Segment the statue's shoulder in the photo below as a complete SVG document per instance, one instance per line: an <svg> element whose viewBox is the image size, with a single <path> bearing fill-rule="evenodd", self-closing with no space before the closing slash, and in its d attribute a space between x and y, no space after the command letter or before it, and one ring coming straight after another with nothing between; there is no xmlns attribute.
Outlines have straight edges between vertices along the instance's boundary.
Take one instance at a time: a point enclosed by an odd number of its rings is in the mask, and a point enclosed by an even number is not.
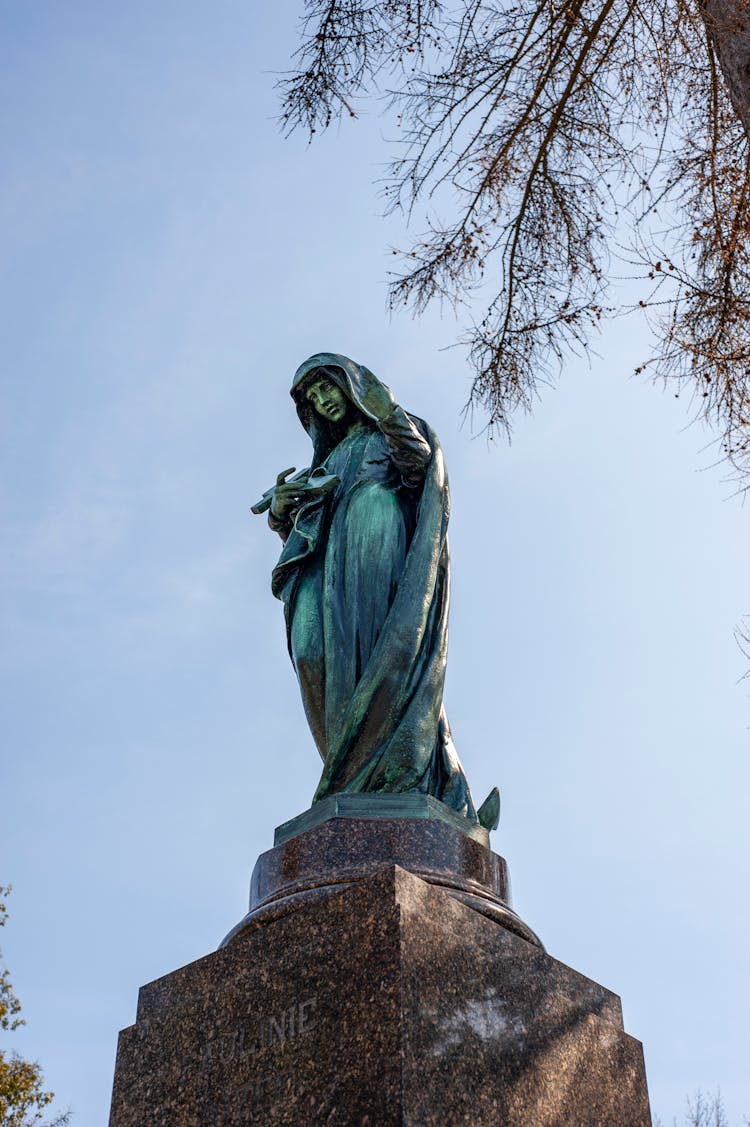
<svg viewBox="0 0 750 1127"><path fill-rule="evenodd" d="M424 419L409 412L405 411L407 417L420 433L422 437L426 439L433 448L439 448L440 445L438 437L434 430Z"/></svg>

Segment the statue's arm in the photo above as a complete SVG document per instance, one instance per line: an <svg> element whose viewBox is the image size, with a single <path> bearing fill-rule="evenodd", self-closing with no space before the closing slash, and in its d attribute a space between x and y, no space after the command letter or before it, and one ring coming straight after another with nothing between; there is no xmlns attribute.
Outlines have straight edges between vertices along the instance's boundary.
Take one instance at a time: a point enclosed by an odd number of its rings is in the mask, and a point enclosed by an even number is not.
<svg viewBox="0 0 750 1127"><path fill-rule="evenodd" d="M286 541L293 527L294 513L299 506L299 493L300 485L299 478L304 475L305 480L309 471L302 471L290 480L286 480L290 474L294 473L295 467L291 468L281 472L277 477L276 484L270 492L270 506L268 516L269 527L280 536L282 540Z"/></svg>
<svg viewBox="0 0 750 1127"><path fill-rule="evenodd" d="M395 404L389 413L378 419L378 426L388 445L391 458L401 475L406 486L416 487L422 483L431 455L430 445L401 407Z"/></svg>
<svg viewBox="0 0 750 1127"><path fill-rule="evenodd" d="M269 508L268 517L268 522L270 529L278 534L285 543L293 527L293 521L289 515L278 516Z"/></svg>

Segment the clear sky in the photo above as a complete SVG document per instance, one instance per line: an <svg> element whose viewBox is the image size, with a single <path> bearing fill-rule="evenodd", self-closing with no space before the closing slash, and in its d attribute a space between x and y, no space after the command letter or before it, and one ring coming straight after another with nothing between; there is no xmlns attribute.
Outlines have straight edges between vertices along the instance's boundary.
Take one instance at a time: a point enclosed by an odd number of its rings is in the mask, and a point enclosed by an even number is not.
<svg viewBox="0 0 750 1127"><path fill-rule="evenodd" d="M20 1052L38 1060L76 1127L106 1123L118 1030L133 1021L138 986L210 951L245 911L250 870L279 824L308 807L320 771L285 648L281 608L268 589L279 541L247 510L282 467L307 465L308 445L287 393L295 366L315 350L340 351L366 363L441 435L452 482L453 597L447 707L460 753L478 800L497 782L504 808L493 845L510 863L517 908L554 955L622 995L627 1030L644 1042L654 1112L680 1114L686 1093L720 1085L734 1119L750 1112L748 958L750 688L732 630L750 606L748 517L683 401L630 375L650 349L641 325L619 322L604 330L592 366L573 360L531 419L518 419L513 445L488 443L460 420L471 377L452 316L387 316L384 280L400 224L380 218L377 191L387 129L375 114L332 131L313 147L277 131L274 80L295 47L299 3L33 0L0 7L2 422L2 734L0 881L16 885L2 946L29 1024L12 1039Z"/></svg>

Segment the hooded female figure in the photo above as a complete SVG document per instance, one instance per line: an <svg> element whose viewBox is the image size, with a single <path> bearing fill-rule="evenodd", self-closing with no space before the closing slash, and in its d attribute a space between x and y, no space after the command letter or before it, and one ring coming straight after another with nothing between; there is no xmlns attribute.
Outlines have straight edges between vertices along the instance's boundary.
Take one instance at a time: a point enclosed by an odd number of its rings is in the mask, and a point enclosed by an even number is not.
<svg viewBox="0 0 750 1127"><path fill-rule="evenodd" d="M290 654L297 674L308 721L324 765L314 802L338 792L429 793L475 823L477 816L465 775L455 751L442 701L446 662L449 594L448 483L440 445L429 425L399 408L390 392L368 369L336 353L312 355L296 372L291 389L299 417L313 444L312 466L287 481L290 470L280 474L270 497L269 523L285 543L272 580L273 593L284 603Z"/></svg>

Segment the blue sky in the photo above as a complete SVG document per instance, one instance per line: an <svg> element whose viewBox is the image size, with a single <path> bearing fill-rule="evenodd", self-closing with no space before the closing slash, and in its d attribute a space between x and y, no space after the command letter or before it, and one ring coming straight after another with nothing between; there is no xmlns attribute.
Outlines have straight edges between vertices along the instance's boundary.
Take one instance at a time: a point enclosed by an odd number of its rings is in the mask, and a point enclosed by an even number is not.
<svg viewBox="0 0 750 1127"><path fill-rule="evenodd" d="M749 688L732 630L750 606L747 516L684 401L631 375L650 347L638 322L607 326L590 367L574 359L530 419L518 419L512 446L488 442L460 418L471 378L452 315L387 316L384 297L389 245L405 238L397 220L382 220L375 186L386 152L376 109L309 146L279 135L273 86L295 45L298 4L96 3L33 1L0 10L2 418L2 797L0 880L16 885L2 946L29 1023L13 1043L40 1063L76 1127L98 1127L107 1117L117 1031L133 1021L138 986L212 950L245 909L250 870L278 824L307 808L319 774L268 579L279 544L249 507L282 467L306 465L307 443L286 393L296 365L314 350L338 350L366 363L441 434L452 482L453 593L447 707L460 753L478 800L497 782L504 808L493 846L509 860L517 907L555 956L622 994L627 1030L644 1041L654 1112L680 1114L686 1092L720 1086L734 1118L750 1110L747 953Z"/></svg>

